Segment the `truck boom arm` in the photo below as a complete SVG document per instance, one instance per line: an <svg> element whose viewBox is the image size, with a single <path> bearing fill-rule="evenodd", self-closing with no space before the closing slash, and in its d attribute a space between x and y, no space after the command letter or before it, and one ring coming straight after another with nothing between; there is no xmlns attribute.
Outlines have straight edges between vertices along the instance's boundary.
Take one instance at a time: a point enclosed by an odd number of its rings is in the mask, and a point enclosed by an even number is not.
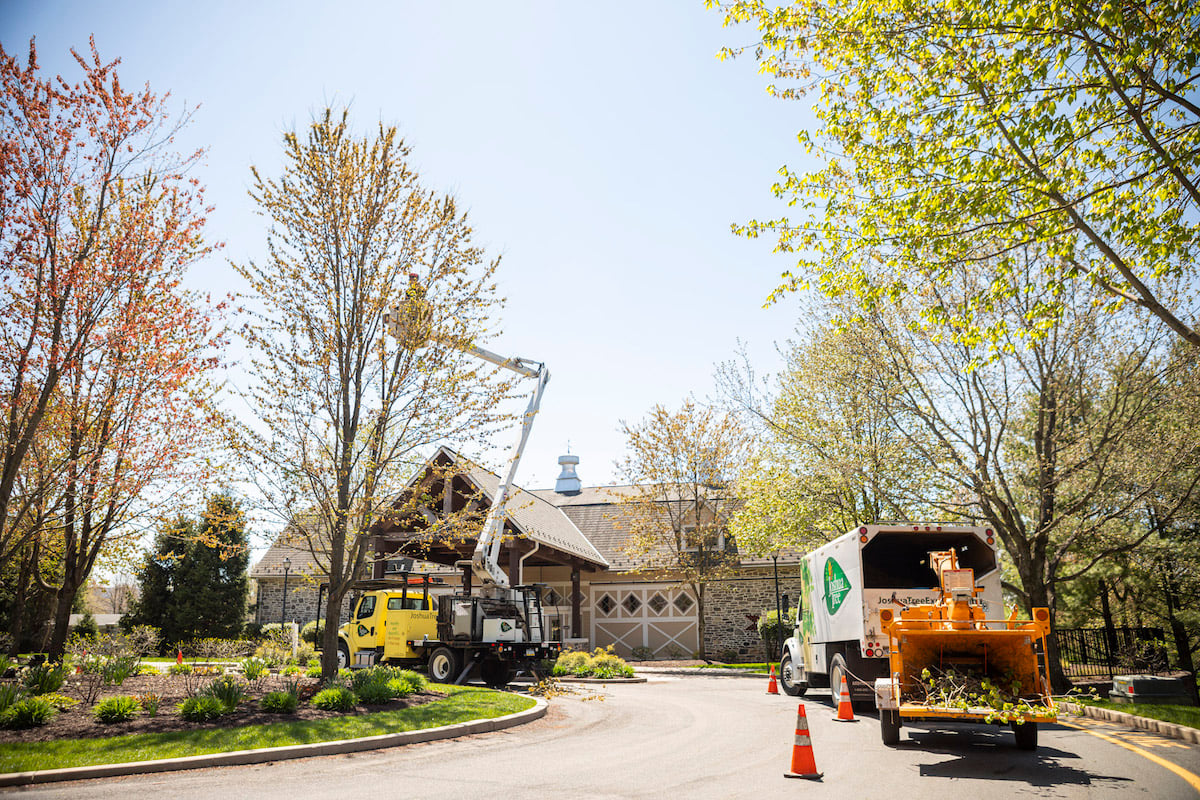
<svg viewBox="0 0 1200 800"><path fill-rule="evenodd" d="M506 358L462 339L425 328L424 291L415 291L411 288L403 305L392 307L384 316L384 323L396 338L414 349L429 340L450 345L468 354L537 381L536 387L525 411L517 447L509 463L507 472L488 511L471 560L472 572L483 584L502 589L509 587L509 578L499 564L499 554L502 543L507 504L517 469L529 436L534 418L539 410L542 396L551 375L544 364L522 357Z"/></svg>

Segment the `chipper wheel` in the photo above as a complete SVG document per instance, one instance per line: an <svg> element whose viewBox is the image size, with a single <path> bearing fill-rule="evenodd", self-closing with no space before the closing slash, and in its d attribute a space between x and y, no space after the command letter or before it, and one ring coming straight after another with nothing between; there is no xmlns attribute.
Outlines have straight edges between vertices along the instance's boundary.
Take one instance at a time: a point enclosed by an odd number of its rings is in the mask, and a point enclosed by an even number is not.
<svg viewBox="0 0 1200 800"><path fill-rule="evenodd" d="M1018 749L1029 751L1033 751L1037 749L1037 724L1031 721L1027 721L1021 724L1012 723L1012 728L1014 733L1016 745Z"/></svg>
<svg viewBox="0 0 1200 800"><path fill-rule="evenodd" d="M883 743L888 746L894 746L899 744L901 723L899 712L895 710L881 709L880 711L881 735Z"/></svg>

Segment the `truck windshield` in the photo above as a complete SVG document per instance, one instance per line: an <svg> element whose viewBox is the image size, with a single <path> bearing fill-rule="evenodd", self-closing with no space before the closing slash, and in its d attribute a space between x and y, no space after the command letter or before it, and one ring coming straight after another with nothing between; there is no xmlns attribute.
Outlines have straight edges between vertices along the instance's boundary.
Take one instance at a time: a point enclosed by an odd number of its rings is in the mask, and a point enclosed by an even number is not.
<svg viewBox="0 0 1200 800"><path fill-rule="evenodd" d="M865 588L894 589L937 588L939 584L938 576L928 565L928 552L955 549L960 567L974 570L976 580L994 571L996 566L995 551L972 533L954 533L940 532L920 533L902 531L879 533L862 548L863 584Z"/></svg>

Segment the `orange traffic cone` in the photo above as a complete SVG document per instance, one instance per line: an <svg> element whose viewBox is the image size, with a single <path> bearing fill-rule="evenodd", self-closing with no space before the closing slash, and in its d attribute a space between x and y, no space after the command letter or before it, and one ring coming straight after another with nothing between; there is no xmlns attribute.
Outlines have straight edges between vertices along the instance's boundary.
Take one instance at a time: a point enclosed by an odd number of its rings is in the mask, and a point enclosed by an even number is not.
<svg viewBox="0 0 1200 800"><path fill-rule="evenodd" d="M770 666L769 685L768 683L767 693L777 695L779 694L775 672L773 664Z"/></svg>
<svg viewBox="0 0 1200 800"><path fill-rule="evenodd" d="M841 677L840 694L836 721L849 722L858 722L854 716L846 677L843 673Z"/></svg>
<svg viewBox="0 0 1200 800"><path fill-rule="evenodd" d="M823 774L816 771L815 760L813 753L804 704L800 702L798 712L790 771L783 775L788 778L800 778L814 780L820 780Z"/></svg>

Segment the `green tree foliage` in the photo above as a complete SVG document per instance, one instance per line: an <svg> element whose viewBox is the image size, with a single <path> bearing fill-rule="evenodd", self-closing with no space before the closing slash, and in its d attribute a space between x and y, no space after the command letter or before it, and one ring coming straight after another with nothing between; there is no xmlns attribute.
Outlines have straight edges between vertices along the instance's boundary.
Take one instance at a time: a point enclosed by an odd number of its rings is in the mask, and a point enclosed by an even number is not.
<svg viewBox="0 0 1200 800"><path fill-rule="evenodd" d="M808 547L822 543L854 527L887 519L932 519L939 515L928 501L934 487L931 465L910 441L916 422L898 413L889 401L898 389L887 384L881 338L867 325L842 326L831 320L805 333L806 338L787 344L786 365L774 385L758 385L750 363L727 362L719 369L718 382L725 397L759 431L754 454L750 457L738 483L738 493L744 504L732 515L731 528L741 549L763 555L784 547Z"/></svg>
<svg viewBox="0 0 1200 800"><path fill-rule="evenodd" d="M380 125L372 136L356 136L346 114L325 110L304 131L285 133L283 166L277 179L255 172L251 194L269 223L267 259L236 266L255 296L255 319L244 330L256 382L246 398L258 420L244 427L237 445L267 509L287 526L296 546L308 550L329 584L322 664L327 680L336 672L336 631L343 597L374 556L369 532L384 514L401 517L415 510L420 497L401 494L425 447L449 437L469 443L487 437L497 421L496 402L508 385L461 350L461 345L487 338L500 303L493 280L498 261L487 262L455 200L423 188L409 161L409 150L394 128ZM385 314L405 298L411 272L424 293L423 317L433 334L421 350L385 338Z"/></svg>
<svg viewBox="0 0 1200 800"><path fill-rule="evenodd" d="M733 484L746 455L747 439L736 417L687 402L676 412L657 405L643 421L633 424L621 422L627 441L627 453L618 465L621 476L632 486L621 498L615 522L629 531L625 549L642 571L677 581L690 589L696 599L701 658L705 657L705 608L707 583L728 573L736 564L736 549L726 535L728 516L734 504Z"/></svg>
<svg viewBox="0 0 1200 800"><path fill-rule="evenodd" d="M226 493L211 497L196 527L196 539L190 543L186 556L177 564L173 594L173 628L179 632L180 639L209 638L236 638L242 630L249 587L248 579L249 549L245 518L240 505Z"/></svg>
<svg viewBox="0 0 1200 800"><path fill-rule="evenodd" d="M249 548L245 517L240 504L227 494L218 494L209 498L199 520L180 517L159 530L152 550L144 553L144 563L139 575L140 596L122 622L126 626L147 625L160 629L165 645L201 638L234 638L241 632L248 593L248 574Z"/></svg>
<svg viewBox="0 0 1200 800"><path fill-rule="evenodd" d="M136 625L146 625L159 629L165 644L177 643L184 639L176 625L173 612L174 604L173 592L177 583L178 564L186 557L191 542L195 540L193 521L183 515L161 527L155 537L153 547L143 553L143 564L137 575L139 586L139 596L122 620L122 627L127 630Z"/></svg>
<svg viewBox="0 0 1200 800"><path fill-rule="evenodd" d="M1029 330L1036 335L1063 312L1064 297L1086 280L1101 289L1109 308L1134 303L1192 345L1200 345L1194 296L1175 287L1197 284L1196 250L1200 242L1200 108L1194 91L1200 65L1200 24L1192 2L1159 0L1145 3L938 0L930 3L798 1L781 8L761 0L725 3L708 0L723 11L727 25L753 24L761 39L752 49L776 97L812 97L819 128L799 134L802 145L823 159L822 167L807 174L784 167L773 191L795 209L795 216L741 225L743 235L775 234L780 251L800 254L796 270L786 273L775 297L813 281L829 295L851 294L868 307L902 297L931 321L965 323L962 336L1004 338L1003 320L976 316L1007 297L1025 245L1036 244L1045 254L1031 278L1044 291L1032 314L1044 323ZM928 293L965 263L989 277L951 305ZM730 57L752 48L730 48L721 54Z"/></svg>

